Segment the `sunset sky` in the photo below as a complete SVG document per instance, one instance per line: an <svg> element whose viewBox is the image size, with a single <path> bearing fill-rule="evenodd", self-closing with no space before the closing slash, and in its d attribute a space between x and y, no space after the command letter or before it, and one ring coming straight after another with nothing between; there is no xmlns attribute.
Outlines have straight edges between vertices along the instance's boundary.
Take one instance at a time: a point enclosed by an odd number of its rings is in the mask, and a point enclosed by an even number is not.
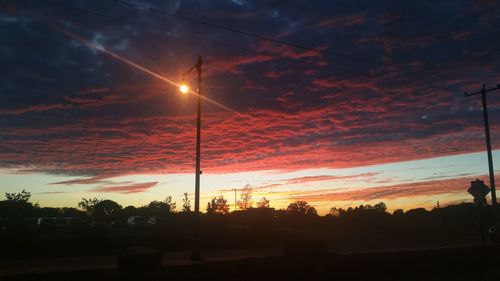
<svg viewBox="0 0 500 281"><path fill-rule="evenodd" d="M76 206L83 196L115 200L123 206L141 206L170 195L181 205L182 193L188 192L193 202L196 123L196 95L182 95L175 85L195 62L199 54L203 57L203 94L213 102L203 101L202 117L201 204L203 211L210 197L222 195L234 204L234 190L251 183L256 201L264 196L271 200L271 207L284 208L292 201L304 199L324 214L331 208L385 202L389 209L433 208L438 200L443 205L472 200L466 191L472 180L480 177L489 186L480 96L464 98L464 91L478 91L484 83L490 87L500 83L500 4L496 1L403 1L367 2L361 6L353 1L157 1L117 0L95 1L29 0L0 2L0 193L28 190L41 206ZM488 95L492 146L500 149L500 94L499 90ZM495 172L500 173L500 150L494 150ZM196 77L192 73L187 81L195 88Z"/></svg>

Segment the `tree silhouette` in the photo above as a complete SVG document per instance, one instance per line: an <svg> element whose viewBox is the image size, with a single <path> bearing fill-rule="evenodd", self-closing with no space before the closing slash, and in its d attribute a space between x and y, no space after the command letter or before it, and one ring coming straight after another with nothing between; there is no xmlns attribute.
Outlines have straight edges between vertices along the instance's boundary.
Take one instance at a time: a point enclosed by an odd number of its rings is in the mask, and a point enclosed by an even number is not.
<svg viewBox="0 0 500 281"><path fill-rule="evenodd" d="M385 213L387 209L387 208L384 202L380 202L378 203L373 206L373 210L383 213Z"/></svg>
<svg viewBox="0 0 500 281"><path fill-rule="evenodd" d="M86 212L90 215L93 215L95 205L103 201L102 199L92 198L87 198L89 199L83 198L82 199L78 204L78 207L85 211Z"/></svg>
<svg viewBox="0 0 500 281"><path fill-rule="evenodd" d="M5 193L6 201L0 201L0 217L7 218L16 221L22 221L24 218L35 215L38 208L38 204L33 205L31 202L28 202L31 196L31 193L23 189L20 193Z"/></svg>
<svg viewBox="0 0 500 281"><path fill-rule="evenodd" d="M169 207L170 212L175 212L176 208L176 203L174 202L172 202L172 198L171 196L167 196L165 200L164 199L164 203L168 205Z"/></svg>
<svg viewBox="0 0 500 281"><path fill-rule="evenodd" d="M85 216L85 212L82 211L72 207L64 207L62 208L54 208L58 210L58 211L62 216L71 217L83 217Z"/></svg>
<svg viewBox="0 0 500 281"><path fill-rule="evenodd" d="M117 216L119 212L122 208L123 207L116 202L111 200L103 200L93 206L93 215L95 219L100 220L110 221L117 217Z"/></svg>
<svg viewBox="0 0 500 281"><path fill-rule="evenodd" d="M241 190L240 197L241 200L238 201L238 205L241 210L247 210L247 209L252 207L253 204L252 199L252 192L253 192L252 188L250 184L248 184Z"/></svg>
<svg viewBox="0 0 500 281"><path fill-rule="evenodd" d="M185 212L189 212L191 211L191 207L189 198L188 197L188 193L186 192L182 195L184 195L183 202L183 207L182 211Z"/></svg>
<svg viewBox="0 0 500 281"><path fill-rule="evenodd" d="M144 208L146 208L149 215L163 215L167 214L171 212L171 207L168 203L161 201L156 201L156 200L151 202Z"/></svg>
<svg viewBox="0 0 500 281"><path fill-rule="evenodd" d="M120 218L124 221L126 221L129 217L133 216L137 216L139 213L140 212L139 209L134 206L125 206L120 212ZM141 210L144 210L144 208L141 208Z"/></svg>
<svg viewBox="0 0 500 281"><path fill-rule="evenodd" d="M171 196L167 196L165 200L161 201L156 201L158 200L151 201L148 205L141 208L140 209L144 212L146 212L142 215L153 216L162 216L167 215L170 213L175 212L176 207L176 203L172 202L172 198Z"/></svg>
<svg viewBox="0 0 500 281"><path fill-rule="evenodd" d="M405 212L404 211L403 209L395 209L392 214L394 216L403 216Z"/></svg>
<svg viewBox="0 0 500 281"><path fill-rule="evenodd" d="M31 193L23 189L21 192L17 193L5 193L5 198L6 196L7 201L15 203L21 203L19 202L27 203L31 197Z"/></svg>
<svg viewBox="0 0 500 281"><path fill-rule="evenodd" d="M344 211L340 208L332 207L329 212L328 214L334 217L336 217L340 216L341 211Z"/></svg>
<svg viewBox="0 0 500 281"><path fill-rule="evenodd" d="M222 196L214 197L207 205L207 214L228 214L229 212L229 205L227 204L227 200L221 195Z"/></svg>
<svg viewBox="0 0 500 281"><path fill-rule="evenodd" d="M260 208L269 208L270 204L269 205L270 201L271 200L269 200L264 197L258 202L257 203L257 207Z"/></svg>
<svg viewBox="0 0 500 281"><path fill-rule="evenodd" d="M311 206L305 201L295 201L297 202L290 203L287 208L287 210L290 214L295 215L317 215L317 212L315 208Z"/></svg>

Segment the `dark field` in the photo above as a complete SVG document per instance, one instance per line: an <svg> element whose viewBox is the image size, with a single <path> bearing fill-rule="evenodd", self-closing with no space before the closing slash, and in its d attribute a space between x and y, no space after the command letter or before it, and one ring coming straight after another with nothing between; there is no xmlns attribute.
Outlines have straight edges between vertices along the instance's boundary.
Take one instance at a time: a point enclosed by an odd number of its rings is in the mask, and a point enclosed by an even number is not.
<svg viewBox="0 0 500 281"><path fill-rule="evenodd" d="M49 280L53 281L62 280L91 280L95 281L104 280L500 280L500 266L498 257L500 246L489 245L486 249L479 246L429 250L347 254L304 255L292 256L276 256L256 258L247 258L230 261L209 262L197 264L177 265L165 265L158 269L140 273L121 273L115 268L68 272L58 272L38 274L22 274L14 276L4 277L3 280Z"/></svg>
<svg viewBox="0 0 500 281"><path fill-rule="evenodd" d="M472 204L460 204L432 210L416 209L391 214L382 209L359 207L342 212L335 216L299 215L280 210L267 209L226 214L202 214L200 222L200 243L204 263L194 263L188 260L193 234L194 216L190 213L167 213L154 224L135 226L126 224L118 217L109 224L101 223L93 217L82 217L82 223L63 227L46 227L27 224L25 220L11 220L0 233L1 240L5 242L0 253L0 278L6 280L197 280L205 279L212 280L309 280L344 279L361 280L495 280L499 278L498 252L500 247L488 233L491 212L487 208L482 216ZM137 264L119 268L117 258L128 249L143 245L158 255L157 263L145 270L136 268ZM486 248L481 247L481 229L484 235ZM139 264L144 256L138 255ZM291 245L302 245L294 249Z"/></svg>

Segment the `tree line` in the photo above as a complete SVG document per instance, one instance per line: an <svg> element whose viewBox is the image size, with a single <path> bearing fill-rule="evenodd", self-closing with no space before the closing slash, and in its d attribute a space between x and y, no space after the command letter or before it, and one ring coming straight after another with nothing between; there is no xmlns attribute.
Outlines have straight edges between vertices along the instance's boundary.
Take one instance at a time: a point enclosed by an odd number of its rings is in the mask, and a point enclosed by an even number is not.
<svg viewBox="0 0 500 281"><path fill-rule="evenodd" d="M55 217L59 216L76 217L88 216L97 220L106 221L110 221L119 217L134 216L162 216L177 212L177 203L173 201L171 196L168 196L162 201L155 200L144 206L139 207L131 206L124 207L112 200L107 199L89 198L82 198L78 203L78 209L65 207L63 208L41 207L36 203L30 202L31 197L31 193L23 189L20 193L5 193L6 200L0 202L0 217L10 217L14 218L25 217ZM253 190L250 185L246 185L240 192L240 198L237 202L238 210L244 211L254 207L262 209L270 208L270 200L264 197L255 203L252 199L253 197ZM223 195L213 197L207 204L206 209L206 214L217 214L224 215L229 214L231 207ZM305 201L297 201L289 204L286 210L292 214L317 215L317 211ZM183 203L179 212L186 213L191 212L191 204L188 193L184 193L182 201Z"/></svg>
<svg viewBox="0 0 500 281"><path fill-rule="evenodd" d="M0 201L0 219L14 221L32 217L73 217L88 218L98 221L110 223L115 220L126 220L129 216L164 217L173 214L191 214L191 203L187 192L183 194L182 206L178 210L177 203L173 201L171 196L167 196L163 201L155 200L141 207L129 206L124 207L112 200L93 198L82 198L78 204L78 208L63 208L41 207L37 204L30 203L31 193L23 189L20 193L5 193L6 200ZM390 215L384 202L373 205L362 205L345 209L334 207L323 217L337 218L341 220L366 220L366 224L370 224L373 218L383 220L388 216L396 219L400 218L421 217L429 214L436 217L437 210L428 210L421 208L412 209L407 211L396 209ZM250 209L269 209L276 213L298 217L319 217L315 208L305 201L298 201L292 202L283 210L275 210L270 207L270 201L264 197L256 202L252 201L253 191L251 185L247 185L240 191L240 199L236 202L239 210L232 210L243 212ZM225 215L230 214L231 207L223 195L212 198L206 205L206 215ZM471 204L462 204L461 207L453 206L442 208L441 213L450 215L454 213L462 215L462 220L466 217L475 217L477 213Z"/></svg>
<svg viewBox="0 0 500 281"><path fill-rule="evenodd" d="M248 191L237 202L238 210L231 212L226 199L222 196L213 197L206 205L207 212L202 214L199 221L203 246L216 249L228 247L280 247L287 241L299 240L308 238L329 240L332 246L354 245L375 246L396 244L410 247L422 241L448 241L472 242L477 241L481 225L480 218L484 217L482 228L486 232L492 214L490 206L484 208L482 215L472 203L465 203L427 210L423 208L417 208L404 211L400 209L388 213L386 204L382 202L373 205L365 204L345 209L333 207L325 216L318 215L316 209L304 201L291 202L285 209L276 210L270 207L270 201L264 198L254 203ZM168 196L140 207L129 206L123 207L115 201L92 198L82 198L77 208L57 208L41 207L30 202L31 193L24 190L18 193L5 193L6 200L0 201L0 238L5 241L9 250L2 249L4 256L21 255L29 256L38 253L58 253L65 256L69 248L76 253L94 254L98 251L108 254L140 242L150 246L167 250L184 250L189 248L196 219L192 212L188 194L184 194L183 204L181 208ZM73 226L66 232L59 230L54 231L41 227L35 227L30 223L41 217L75 217L82 223ZM156 217L156 223L149 224L143 228L127 224L127 219L133 216L140 216L146 218Z"/></svg>

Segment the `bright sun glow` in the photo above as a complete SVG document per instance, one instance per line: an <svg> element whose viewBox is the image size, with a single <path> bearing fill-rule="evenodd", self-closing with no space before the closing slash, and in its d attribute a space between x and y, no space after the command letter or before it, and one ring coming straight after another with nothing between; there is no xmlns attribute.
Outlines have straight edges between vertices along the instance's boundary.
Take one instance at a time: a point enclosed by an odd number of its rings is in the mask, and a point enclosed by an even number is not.
<svg viewBox="0 0 500 281"><path fill-rule="evenodd" d="M189 90L188 86L184 84L183 83L180 87L180 91L183 93L187 93Z"/></svg>

